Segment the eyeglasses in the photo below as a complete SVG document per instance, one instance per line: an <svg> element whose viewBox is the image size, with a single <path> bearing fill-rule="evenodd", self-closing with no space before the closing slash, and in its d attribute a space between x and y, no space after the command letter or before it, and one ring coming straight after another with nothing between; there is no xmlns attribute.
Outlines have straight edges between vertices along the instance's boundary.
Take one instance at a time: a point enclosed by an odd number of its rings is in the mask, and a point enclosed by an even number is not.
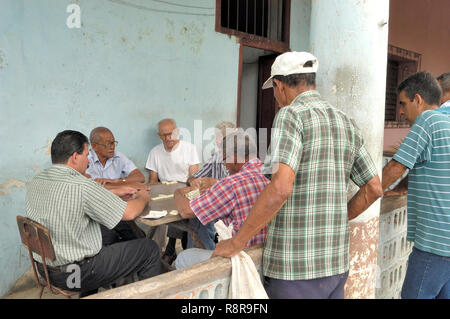
<svg viewBox="0 0 450 319"><path fill-rule="evenodd" d="M105 145L106 144L95 143L94 141L94 144L100 145L106 148L116 147L118 145L118 141L114 141L110 143L109 143Z"/></svg>

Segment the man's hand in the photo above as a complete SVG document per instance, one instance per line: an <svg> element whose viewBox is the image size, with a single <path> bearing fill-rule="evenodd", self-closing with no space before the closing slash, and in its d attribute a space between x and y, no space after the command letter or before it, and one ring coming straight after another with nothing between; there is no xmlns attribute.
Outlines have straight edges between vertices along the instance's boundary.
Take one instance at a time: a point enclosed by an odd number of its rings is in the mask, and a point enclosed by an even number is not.
<svg viewBox="0 0 450 319"><path fill-rule="evenodd" d="M102 178L97 178L93 180L98 183L99 183L103 186L104 186L109 183L115 184L116 182L117 184L117 180L114 180Z"/></svg>
<svg viewBox="0 0 450 319"><path fill-rule="evenodd" d="M190 182L190 185L195 188L198 188L200 192L200 194L203 194L204 193L217 182L217 179L208 177L203 177L205 178L197 178Z"/></svg>
<svg viewBox="0 0 450 319"><path fill-rule="evenodd" d="M127 186L123 186L121 187L117 187L109 190L112 192L112 193L120 197L124 200L129 200L133 198L137 192L137 189Z"/></svg>
<svg viewBox="0 0 450 319"><path fill-rule="evenodd" d="M230 258L236 255L241 251L244 249L245 245L240 245L236 244L232 237L231 239L220 241L220 242L216 244L216 247L211 257L219 256L226 257Z"/></svg>

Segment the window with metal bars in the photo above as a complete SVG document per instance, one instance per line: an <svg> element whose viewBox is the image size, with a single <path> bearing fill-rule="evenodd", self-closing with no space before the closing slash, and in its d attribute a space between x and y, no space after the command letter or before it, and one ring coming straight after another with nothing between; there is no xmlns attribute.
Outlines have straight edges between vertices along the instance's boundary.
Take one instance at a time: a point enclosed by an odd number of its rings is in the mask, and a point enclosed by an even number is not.
<svg viewBox="0 0 450 319"><path fill-rule="evenodd" d="M290 0L216 0L216 31L237 36L243 40L245 45L281 52L287 51L289 47L289 28L290 6Z"/></svg>

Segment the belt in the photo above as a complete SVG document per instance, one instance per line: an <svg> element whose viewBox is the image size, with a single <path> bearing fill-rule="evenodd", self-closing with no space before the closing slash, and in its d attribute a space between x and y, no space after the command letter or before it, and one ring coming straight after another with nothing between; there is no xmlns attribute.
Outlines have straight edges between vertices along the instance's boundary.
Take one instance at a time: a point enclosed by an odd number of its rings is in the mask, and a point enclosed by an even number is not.
<svg viewBox="0 0 450 319"><path fill-rule="evenodd" d="M64 265L58 266L52 266L46 265L46 266L49 271L56 272L68 272L67 269L70 266L75 264L81 266L84 264L89 263L92 258L93 257L88 257L84 259L83 260ZM44 267L42 263L36 261L37 264L41 267L43 271Z"/></svg>

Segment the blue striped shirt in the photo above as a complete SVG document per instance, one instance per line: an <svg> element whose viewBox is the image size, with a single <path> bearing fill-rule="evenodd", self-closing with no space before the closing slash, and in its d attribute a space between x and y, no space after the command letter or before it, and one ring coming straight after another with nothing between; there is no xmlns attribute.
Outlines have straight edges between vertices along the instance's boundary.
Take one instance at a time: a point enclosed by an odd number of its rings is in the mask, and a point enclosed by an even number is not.
<svg viewBox="0 0 450 319"><path fill-rule="evenodd" d="M403 141L398 151L392 158L410 169L408 187L408 221L407 240L414 242L415 247L423 251L450 258L450 117L437 109L423 112L418 116L409 133Z"/></svg>
<svg viewBox="0 0 450 319"><path fill-rule="evenodd" d="M226 168L223 164L222 152L218 151L216 151L211 157L208 161L206 161L202 167L197 173L193 174L193 178L210 177L220 179L228 176L229 174Z"/></svg>

